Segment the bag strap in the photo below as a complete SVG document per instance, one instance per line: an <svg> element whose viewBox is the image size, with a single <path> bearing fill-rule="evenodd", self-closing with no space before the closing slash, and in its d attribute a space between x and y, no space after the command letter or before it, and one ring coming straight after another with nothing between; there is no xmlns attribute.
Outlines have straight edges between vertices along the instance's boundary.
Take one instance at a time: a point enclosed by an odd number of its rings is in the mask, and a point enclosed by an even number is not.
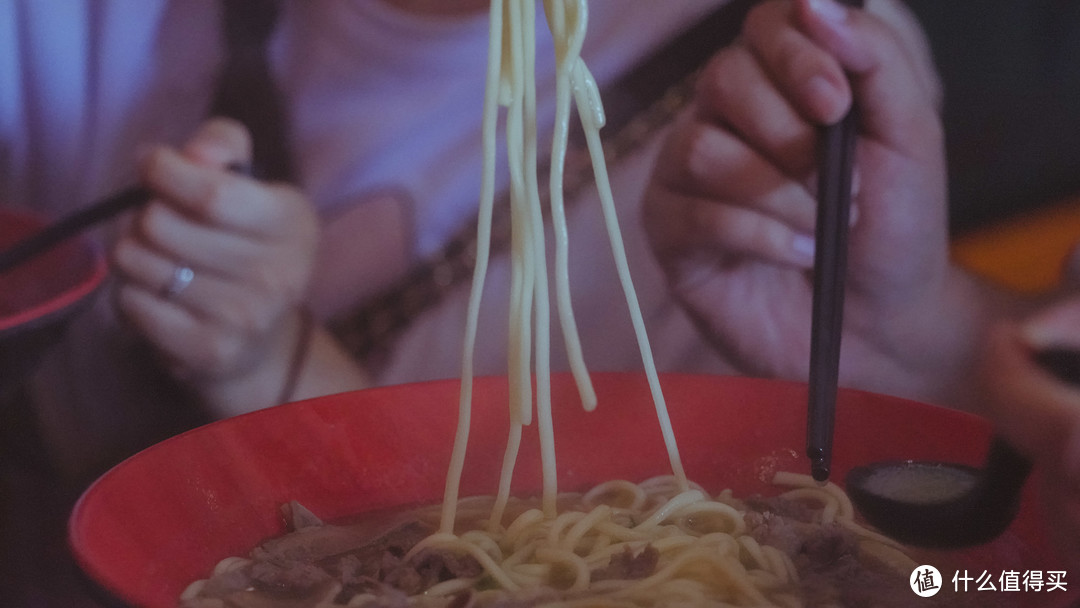
<svg viewBox="0 0 1080 608"><path fill-rule="evenodd" d="M296 182L297 174L290 152L289 121L285 101L272 76L268 58L268 45L275 28L281 8L278 0L221 0L222 14L222 31L227 55L217 80L217 86L210 108L211 115L233 118L246 126L252 137L252 174L258 178L273 181Z"/></svg>

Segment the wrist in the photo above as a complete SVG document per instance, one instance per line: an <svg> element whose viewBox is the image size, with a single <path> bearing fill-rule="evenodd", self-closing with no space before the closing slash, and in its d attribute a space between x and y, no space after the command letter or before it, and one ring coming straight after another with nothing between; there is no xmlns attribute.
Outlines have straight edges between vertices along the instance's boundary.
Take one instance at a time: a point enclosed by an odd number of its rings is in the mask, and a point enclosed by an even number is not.
<svg viewBox="0 0 1080 608"><path fill-rule="evenodd" d="M282 387L276 400L277 404L290 402L294 399L300 379L306 364L313 336L314 320L311 311L304 306L298 312L297 324L292 350L283 378Z"/></svg>
<svg viewBox="0 0 1080 608"><path fill-rule="evenodd" d="M934 320L925 327L927 334L939 347L927 350L930 355L924 357L922 375L928 380L923 388L927 400L944 405L974 412L981 410L978 367L991 327L1003 321L1023 317L1036 303L1020 294L999 288L954 265L947 279L941 314L929 317Z"/></svg>
<svg viewBox="0 0 1080 608"><path fill-rule="evenodd" d="M981 408L977 367L989 328L1002 320L1020 316L1030 306L1020 296L994 287L959 267L950 265L914 289L905 290L905 298L893 305L873 308L874 314L859 319L844 350L849 372L843 381L849 386L964 410L977 411Z"/></svg>
<svg viewBox="0 0 1080 608"><path fill-rule="evenodd" d="M287 314L281 323L279 331L270 337L262 347L262 352L253 365L246 368L243 372L225 377L200 380L195 386L203 401L216 417L229 417L276 405L291 398L305 362L313 321L306 308L298 307Z"/></svg>

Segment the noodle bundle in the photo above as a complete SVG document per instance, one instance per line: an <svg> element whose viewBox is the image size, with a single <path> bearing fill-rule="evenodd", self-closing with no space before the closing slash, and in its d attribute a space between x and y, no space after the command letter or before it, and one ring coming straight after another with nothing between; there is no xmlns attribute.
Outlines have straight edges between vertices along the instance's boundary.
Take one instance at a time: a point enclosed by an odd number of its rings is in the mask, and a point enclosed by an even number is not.
<svg viewBox="0 0 1080 608"><path fill-rule="evenodd" d="M290 509L294 532L259 546L250 557L222 560L211 579L191 584L180 600L184 608L225 608L230 606L501 608L553 606L587 608L675 606L771 606L782 607L862 605L852 598L851 582L897 597L906 589L906 575L915 565L890 541L856 524L848 497L834 485L819 486L808 476L780 473L773 482L793 488L778 498L736 499L728 491L715 496L686 479L627 265L598 132L605 120L598 88L580 54L587 23L586 0L543 0L557 55L556 118L551 148L550 215L555 237L554 296L572 371L585 409L596 407L596 397L583 361L569 294L567 228L563 205L562 178L572 106L581 120L592 161L607 230L673 474L636 483L620 480L603 482L582 494L558 493L553 431L549 357L550 315L543 214L538 190L535 73L535 0L492 0L487 89L483 113L484 164L479 212L477 259L466 323L458 422L442 505L406 514L377 532L366 526L324 524L297 504ZM479 323L480 297L489 260L497 130L503 107L510 172L512 228L508 362L510 425L498 489L492 497L461 499L459 491L471 421L473 357ZM543 487L537 502L511 497L510 486L524 427L537 421Z"/></svg>
<svg viewBox="0 0 1080 608"><path fill-rule="evenodd" d="M543 512L553 518L557 491L554 440L552 433L550 375L550 310L543 220L536 171L537 147L535 72L536 0L491 0L489 54L483 121L484 163L478 219L478 251L466 321L458 427L446 485L441 530L447 532L452 529L471 420L473 361L481 298L489 258L492 212L494 201L495 143L500 105L506 107L506 139L509 158L512 230L508 373L511 389L509 434L494 514L495 520L507 500L523 426L532 423L533 379L536 385L535 408L541 447ZM599 133L606 120L598 86L580 54L587 27L588 7L586 0L544 0L543 5L556 50L556 118L551 147L550 202L555 244L555 278L557 307L571 368L586 411L596 407L596 397L583 360L569 293L567 231L562 190L572 98L586 137L607 232L673 472L683 490L688 487L629 270Z"/></svg>

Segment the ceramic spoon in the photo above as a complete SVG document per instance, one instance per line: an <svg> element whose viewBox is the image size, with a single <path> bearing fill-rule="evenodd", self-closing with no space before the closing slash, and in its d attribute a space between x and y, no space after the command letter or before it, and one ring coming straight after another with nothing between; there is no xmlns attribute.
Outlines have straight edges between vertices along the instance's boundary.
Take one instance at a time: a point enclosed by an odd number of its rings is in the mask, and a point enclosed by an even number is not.
<svg viewBox="0 0 1080 608"><path fill-rule="evenodd" d="M855 468L846 477L845 485L852 502L867 521L889 537L914 546L945 548L957 548L985 543L999 536L1011 523L1019 507L1021 490L1032 467L1031 462L999 437L993 437L983 468L931 461L881 462ZM1064 382L1080 387L1080 350L1052 349L1037 353L1036 360Z"/></svg>

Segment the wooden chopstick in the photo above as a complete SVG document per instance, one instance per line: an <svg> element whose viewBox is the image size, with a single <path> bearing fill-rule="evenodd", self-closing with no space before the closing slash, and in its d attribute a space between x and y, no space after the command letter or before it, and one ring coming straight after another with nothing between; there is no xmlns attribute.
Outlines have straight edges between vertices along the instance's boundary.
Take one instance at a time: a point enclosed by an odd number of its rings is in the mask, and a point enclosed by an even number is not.
<svg viewBox="0 0 1080 608"><path fill-rule="evenodd" d="M854 107L838 122L821 129L819 147L818 205L815 232L815 249L807 427L807 455L810 459L812 476L818 481L826 481L830 475L842 329L850 205L857 130L857 115ZM862 0L839 0L845 4L861 8Z"/></svg>

